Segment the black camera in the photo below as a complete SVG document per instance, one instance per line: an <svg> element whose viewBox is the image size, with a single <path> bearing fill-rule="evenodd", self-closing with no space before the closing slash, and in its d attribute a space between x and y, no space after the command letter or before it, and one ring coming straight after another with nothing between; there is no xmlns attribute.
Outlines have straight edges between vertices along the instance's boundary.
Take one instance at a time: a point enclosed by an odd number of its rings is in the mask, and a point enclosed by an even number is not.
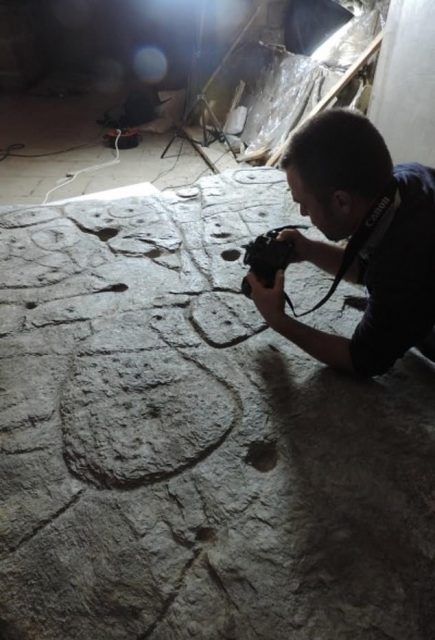
<svg viewBox="0 0 435 640"><path fill-rule="evenodd" d="M266 233L259 236L247 245L244 260L244 264L248 265L252 271L265 287L272 288L274 284L275 276L278 270L284 270L290 262L293 250L293 243L286 241L276 240L276 236L285 228L295 228L293 227L283 227L278 229L274 229ZM251 297L251 287L246 278L243 278L241 289L243 294L249 298Z"/></svg>

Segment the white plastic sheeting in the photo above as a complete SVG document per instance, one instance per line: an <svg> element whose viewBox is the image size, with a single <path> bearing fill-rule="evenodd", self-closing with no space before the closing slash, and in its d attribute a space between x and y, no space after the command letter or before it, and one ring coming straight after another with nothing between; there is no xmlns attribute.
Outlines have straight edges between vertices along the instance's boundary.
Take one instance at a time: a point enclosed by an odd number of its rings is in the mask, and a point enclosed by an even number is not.
<svg viewBox="0 0 435 640"><path fill-rule="evenodd" d="M280 146L286 139L290 131L308 116L317 103L339 80L343 72L353 64L370 43L383 24L383 16L379 7L354 18L342 28L341 32L323 56L311 57L276 51L271 60L262 70L254 87L250 86L240 102L248 108L248 114L242 138L247 146L245 158L267 152Z"/></svg>
<svg viewBox="0 0 435 640"><path fill-rule="evenodd" d="M329 75L330 79L327 89L340 77L331 72L308 57L287 53L276 55L271 64L263 69L256 85L250 94L244 97L243 102L248 108L248 116L242 138L247 146L246 155L263 148L271 149L277 146L285 140L288 133L300 120L306 111L310 111L321 98L325 89L325 80Z"/></svg>
<svg viewBox="0 0 435 640"><path fill-rule="evenodd" d="M340 29L317 49L311 56L312 59L331 67L337 67L345 69L349 68L358 58L361 53L370 43L379 30L380 20L380 14L376 9L354 18Z"/></svg>

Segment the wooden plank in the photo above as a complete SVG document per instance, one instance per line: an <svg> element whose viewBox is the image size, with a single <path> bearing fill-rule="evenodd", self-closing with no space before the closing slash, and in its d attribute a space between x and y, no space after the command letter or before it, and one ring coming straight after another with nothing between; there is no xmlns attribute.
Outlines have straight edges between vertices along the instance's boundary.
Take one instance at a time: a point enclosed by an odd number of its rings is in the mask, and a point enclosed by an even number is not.
<svg viewBox="0 0 435 640"><path fill-rule="evenodd" d="M240 167L238 163L234 158L234 157L224 144L217 140L207 147L202 147L203 152L214 165L219 173L223 172L227 169L239 169Z"/></svg>
<svg viewBox="0 0 435 640"><path fill-rule="evenodd" d="M182 131L185 137L191 145L196 152L200 155L210 169L211 169L214 174L220 173L219 169L218 169L214 163L208 156L204 151L202 147L194 138L192 134L192 129L186 126L182 127Z"/></svg>
<svg viewBox="0 0 435 640"><path fill-rule="evenodd" d="M355 76L359 71L367 62L372 55L380 48L384 34L381 30L377 35L353 65L348 70L339 81L317 104L307 117L303 120L290 132L285 141L273 153L266 164L268 166L275 166L280 160L289 142L292 135L305 121L314 116L324 109L337 95Z"/></svg>
<svg viewBox="0 0 435 640"><path fill-rule="evenodd" d="M238 162L248 162L257 161L267 158L268 149L265 145L256 150L249 152L245 152L238 157Z"/></svg>
<svg viewBox="0 0 435 640"><path fill-rule="evenodd" d="M239 168L238 162L224 143L218 140L213 141L209 146L203 146L198 140L202 140L203 132L201 127L193 126L186 126L182 129L188 140L197 152L207 164L214 173L220 173L225 170L230 168L232 169Z"/></svg>

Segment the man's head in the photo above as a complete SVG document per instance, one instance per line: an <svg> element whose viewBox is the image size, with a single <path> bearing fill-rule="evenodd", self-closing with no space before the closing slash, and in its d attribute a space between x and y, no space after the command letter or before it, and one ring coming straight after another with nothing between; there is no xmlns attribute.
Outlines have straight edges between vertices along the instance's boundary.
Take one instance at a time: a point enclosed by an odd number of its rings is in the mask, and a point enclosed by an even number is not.
<svg viewBox="0 0 435 640"><path fill-rule="evenodd" d="M286 170L288 180L294 200L300 203L302 215L309 215L313 222L330 240L339 240L351 235L371 205L383 192L391 179L393 166L389 151L380 133L366 117L348 109L330 109L312 118L294 133L282 161L282 167Z"/></svg>

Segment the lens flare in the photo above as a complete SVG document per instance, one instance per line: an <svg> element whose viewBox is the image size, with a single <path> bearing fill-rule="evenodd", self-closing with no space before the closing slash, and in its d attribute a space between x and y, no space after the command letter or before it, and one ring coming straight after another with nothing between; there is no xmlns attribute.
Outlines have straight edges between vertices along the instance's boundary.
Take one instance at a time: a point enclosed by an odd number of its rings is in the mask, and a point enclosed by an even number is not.
<svg viewBox="0 0 435 640"><path fill-rule="evenodd" d="M142 80L149 83L156 83L161 81L166 75L168 68L168 62L164 53L158 47L147 46L136 52L133 63L134 69L138 77Z"/></svg>

